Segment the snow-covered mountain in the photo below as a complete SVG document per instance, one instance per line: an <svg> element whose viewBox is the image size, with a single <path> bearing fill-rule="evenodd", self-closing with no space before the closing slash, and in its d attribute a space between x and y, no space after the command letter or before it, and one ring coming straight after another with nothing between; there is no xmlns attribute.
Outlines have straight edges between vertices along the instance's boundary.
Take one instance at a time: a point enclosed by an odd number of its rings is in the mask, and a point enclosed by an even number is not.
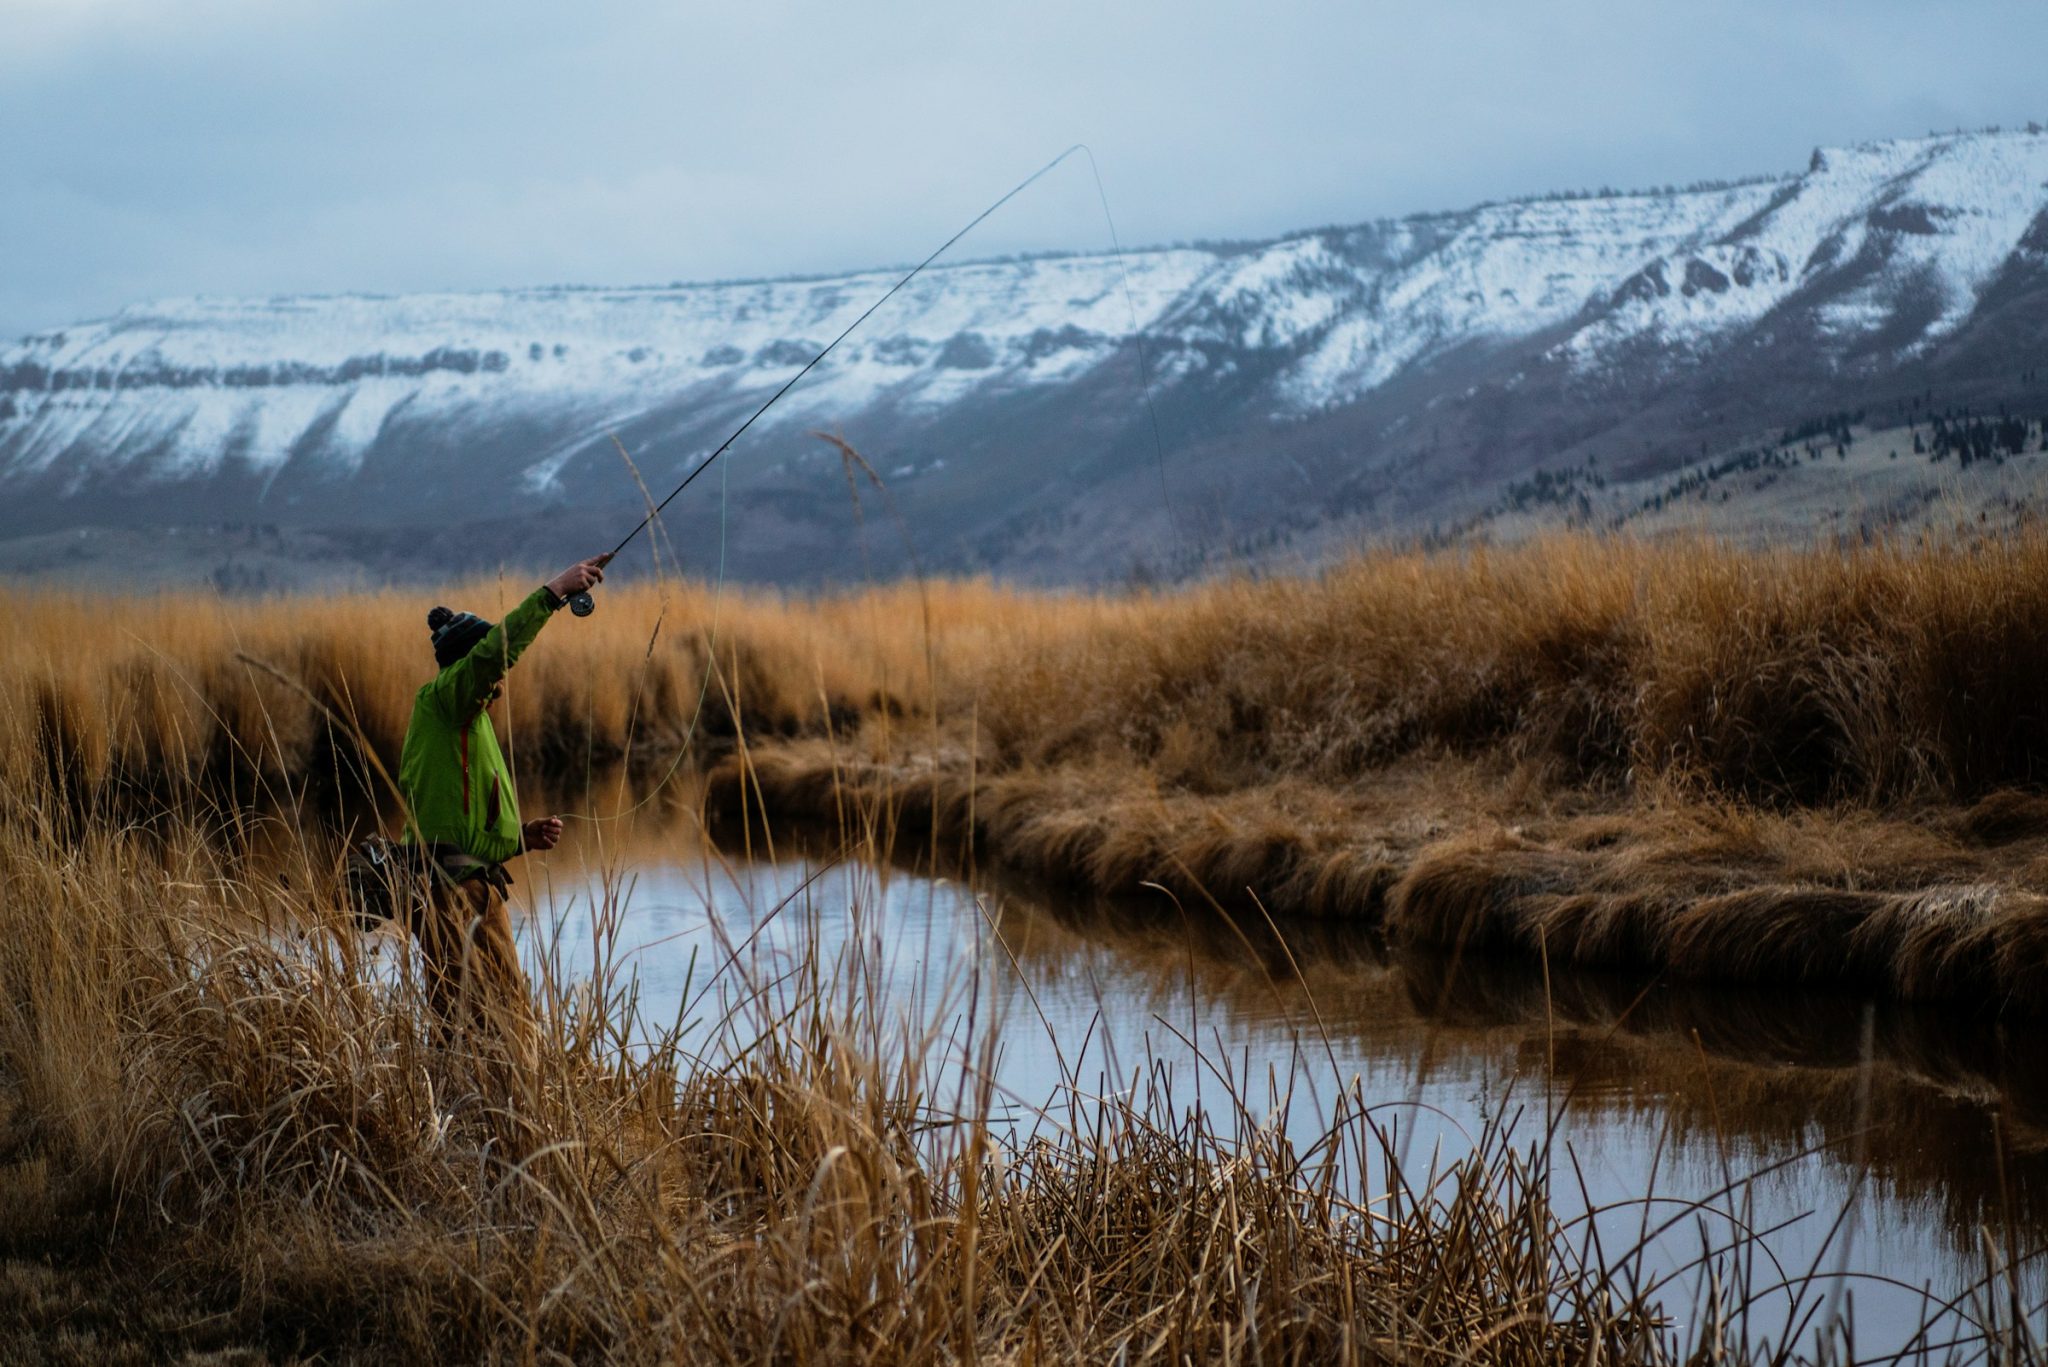
<svg viewBox="0 0 2048 1367"><path fill-rule="evenodd" d="M968 565L1071 552L1077 576L1114 569L1129 547L1347 518L1411 527L1540 462L1602 452L1637 462L1696 456L1698 442L1937 386L1980 400L1999 365L2018 376L2041 358L2043 281L2048 278L2048 133L1960 134L1817 151L1804 172L1734 184L1511 202L1242 244L936 266L914 281L802 382L733 453L731 479L775 563L811 574L845 532L837 457L800 435L813 427L843 431L883 473L943 563ZM161 302L24 340L0 353L0 534L81 522L216 516L317 526L389 526L629 516L640 498L609 437L617 435L659 491L895 281L879 271L832 278L632 288Z"/></svg>

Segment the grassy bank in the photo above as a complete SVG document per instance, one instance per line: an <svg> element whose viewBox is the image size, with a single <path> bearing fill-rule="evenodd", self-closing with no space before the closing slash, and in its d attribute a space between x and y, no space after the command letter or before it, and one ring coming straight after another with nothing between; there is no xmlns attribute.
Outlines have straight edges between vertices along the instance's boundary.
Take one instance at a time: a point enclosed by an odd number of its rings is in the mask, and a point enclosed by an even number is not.
<svg viewBox="0 0 2048 1367"><path fill-rule="evenodd" d="M1845 555L1565 537L1505 551L1367 555L1309 579L1218 582L1170 592L1027 594L969 581L803 599L675 585L608 593L599 617L553 624L513 677L501 724L518 771L575 801L591 773L619 768L675 797L702 774L710 817L747 830L770 818L842 823L1097 892L1161 884L1182 899L1369 922L1395 939L1715 978L1829 984L2002 1011L2048 1006L2048 807L2030 795L2048 775L2048 536L1968 546L1884 546ZM1 766L56 782L70 806L146 811L183 782L242 797L264 786L336 793L365 784L354 735L389 761L428 659L422 599L381 595L334 600L32 599L0 626ZM526 586L489 583L441 596L500 612Z"/></svg>

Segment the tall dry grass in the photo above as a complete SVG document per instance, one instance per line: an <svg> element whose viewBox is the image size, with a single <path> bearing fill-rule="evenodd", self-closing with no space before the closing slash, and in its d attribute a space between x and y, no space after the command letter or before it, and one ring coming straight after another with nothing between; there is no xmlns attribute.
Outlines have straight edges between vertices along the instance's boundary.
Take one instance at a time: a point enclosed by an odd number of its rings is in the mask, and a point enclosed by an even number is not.
<svg viewBox="0 0 2048 1367"><path fill-rule="evenodd" d="M692 726L773 738L934 711L999 769L1107 758L1139 762L1166 784L1219 792L1288 777L1351 783L1415 753L1501 754L1593 781L1669 779L1769 802L1965 797L2044 777L2048 715L2038 699L2048 659L2048 535L1956 547L1934 544L1810 552L1566 537L1505 550L1366 554L1313 578L1220 581L1174 592L1027 594L977 582L942 582L805 598L686 584L608 592L604 613L552 627L514 677L513 728L551 769L681 741ZM129 599L30 594L0 624L0 696L14 725L3 754L16 766L56 752L85 781L196 768L271 745L285 764L305 755L316 716L236 658L264 659L351 711L380 749L402 734L411 692L430 670L423 611L436 596L499 614L529 586L496 582L435 594L239 601L189 594Z"/></svg>
<svg viewBox="0 0 2048 1367"><path fill-rule="evenodd" d="M1031 1141L997 1122L984 1079L992 1035L949 1054L934 1048L971 993L919 1021L876 1015L862 993L864 934L809 946L802 972L753 982L736 955L725 995L692 1006L734 1022L710 1047L644 1029L632 984L606 958L540 980L541 1063L507 1095L498 1070L435 1038L409 961L356 931L317 848L288 839L259 861L221 839L199 796L147 829L97 815L60 833L43 778L0 780L0 1197L0 1355L139 1362L202 1352L335 1361L924 1362L1707 1362L1770 1358L1740 1276L1669 1318L1635 1248L1601 1248L1551 1209L1547 1153L1494 1132L1464 1161L1405 1170L1359 1094L1339 1102L1320 1141L1291 1143L1286 1110L1263 1121L1235 1097L1203 1110L1158 1087L1090 1094L1075 1080ZM1390 1191L1362 1193L1342 1179L1376 1164L1396 1175ZM505 1148L507 1106L532 1144ZM66 1299L34 1270L56 1267L71 1279ZM1739 1270L1741 1247L1707 1250ZM595 914L616 919L616 890Z"/></svg>
<svg viewBox="0 0 2048 1367"><path fill-rule="evenodd" d="M1400 938L1713 976L1784 979L1998 1007L2048 1005L2048 884L2028 868L2048 825L2023 815L2017 834L1958 833L1941 869L1915 859L1931 813L2004 802L2048 777L2048 534L1968 545L1892 544L1843 553L1565 537L1504 550L1366 554L1311 578L1226 580L1158 593L1025 593L976 582L913 584L811 598L670 584L609 593L599 617L554 623L514 673L501 724L519 774L579 802L605 768L657 782L705 773L710 816L851 822L879 840L918 840L1096 890L1162 883L1187 901L1257 899L1273 913L1363 919ZM51 779L72 811L111 801L145 814L187 781L244 805L257 790L316 795L371 788L357 736L389 765L428 659L423 609L436 596L501 613L527 586L489 582L441 595L283 600L28 598L0 626L0 772ZM1862 831L1860 864L1788 853Z"/></svg>
<svg viewBox="0 0 2048 1367"><path fill-rule="evenodd" d="M235 600L191 593L125 598L61 594L28 595L0 620L0 762L17 781L36 772L54 774L81 800L112 787L167 793L188 782L304 781L337 763L329 712L359 731L387 762L395 758L416 690L434 672L425 611L443 599L497 618L533 587L493 581L412 597L391 592L312 599ZM606 611L588 620L561 617L509 678L501 725L523 748L527 773L563 776L632 756L636 744L649 762L700 736L715 741L745 730L763 738L818 729L871 712L903 712L928 694L924 648L900 621L922 605L908 589L849 603L809 602L687 585L606 594ZM931 595L936 621L979 618L980 594Z"/></svg>
<svg viewBox="0 0 2048 1367"><path fill-rule="evenodd" d="M1491 753L1554 766L1567 776L1620 783L1661 777L1770 802L1969 796L2048 773L2048 716L2038 686L2048 659L2048 536L1967 546L1891 545L1843 553L1568 537L1503 550L1365 555L1314 578L1223 582L1176 594L1062 605L1060 629L1019 635L979 681L982 722L998 759L1045 762L1118 751L1142 760L1164 780L1192 787L1242 787L1290 774L1343 784L1418 752Z"/></svg>
<svg viewBox="0 0 2048 1367"><path fill-rule="evenodd" d="M101 1361L249 1349L280 1358L571 1361L1712 1362L1791 1355L1750 1332L1753 1249L1715 1244L1725 1274L1699 1303L1668 1307L1634 1247L1603 1247L1554 1211L1549 1150L1494 1131L1461 1163L1412 1170L1355 1093L1307 1145L1235 1094L1201 1108L1158 1088L1096 1092L1072 1077L1035 1143L998 1124L976 1052L934 1057L941 1023L878 1018L860 992L862 937L809 947L806 972L759 983L728 974L710 1010L742 1025L709 1051L643 1028L632 986L606 959L540 981L541 1067L507 1094L499 1072L434 1039L406 958L374 958L336 899L332 840L296 799L361 781L358 734L389 761L425 663L424 602L383 595L335 601L33 599L0 624L0 1203L0 1356L46 1355L70 1323L97 1326L64 1350ZM1460 834L1403 808L1471 799L1497 817L1534 804L1562 840L1657 861L1598 826L1646 753L1674 782L1786 802L1815 791L1958 794L1993 777L1962 762L1979 742L1936 727L1913 766L1803 787L1745 761L1722 697L1763 715L1771 660L1805 649L1786 618L1832 623L1836 654L1890 650L1902 697L1945 665L1912 642L1970 630L1967 614L1914 628L1827 605L1985 569L1969 557L1786 563L1809 587L1775 618L1754 608L1784 586L1733 581L1692 648L1653 619L1685 565L1646 549L1565 542L1507 558L1377 557L1311 582L1218 584L1166 596L1030 596L967 583L809 600L675 588L608 595L602 617L552 626L514 676L504 727L522 772L556 783L619 760L659 772L696 746L759 811L830 811L874 845L960 832L1105 884L1176 866L1200 885L1265 884L1336 913L1362 899L1397 926L1401 887ZM2024 1359L2034 1346L1992 1296L1969 1345ZM2012 802L1982 808L1952 839L2009 843L2033 818ZM1658 760L1655 740L1694 704L1721 721ZM58 1265L78 1293L59 1305L28 1269ZM495 612L519 590L441 595ZM1392 1187L1363 1193L1340 1179L1378 1166ZM1987 620L2016 632L2024 594ZM1817 667L1802 688L1866 675ZM1961 596L1934 594L1928 612L1964 614Z"/></svg>

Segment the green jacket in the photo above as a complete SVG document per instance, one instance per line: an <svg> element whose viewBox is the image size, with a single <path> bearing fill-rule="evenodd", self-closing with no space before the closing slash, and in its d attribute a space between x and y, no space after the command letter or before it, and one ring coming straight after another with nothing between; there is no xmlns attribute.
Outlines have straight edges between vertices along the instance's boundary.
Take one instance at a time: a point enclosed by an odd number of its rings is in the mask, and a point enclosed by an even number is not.
<svg viewBox="0 0 2048 1367"><path fill-rule="evenodd" d="M417 693L401 754L398 782L410 812L406 842L448 843L487 863L499 864L521 851L521 821L510 774L486 710L497 685L550 618L553 599L547 588L540 588L511 610L465 657L442 670Z"/></svg>

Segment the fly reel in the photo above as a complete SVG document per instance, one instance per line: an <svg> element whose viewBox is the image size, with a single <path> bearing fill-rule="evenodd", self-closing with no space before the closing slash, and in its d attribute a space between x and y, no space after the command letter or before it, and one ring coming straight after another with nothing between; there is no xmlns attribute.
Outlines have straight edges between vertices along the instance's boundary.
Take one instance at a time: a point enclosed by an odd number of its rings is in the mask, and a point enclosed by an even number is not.
<svg viewBox="0 0 2048 1367"><path fill-rule="evenodd" d="M568 599L568 605L573 615L580 617L587 617L593 614L595 610L595 604L593 596L587 590L571 595Z"/></svg>

